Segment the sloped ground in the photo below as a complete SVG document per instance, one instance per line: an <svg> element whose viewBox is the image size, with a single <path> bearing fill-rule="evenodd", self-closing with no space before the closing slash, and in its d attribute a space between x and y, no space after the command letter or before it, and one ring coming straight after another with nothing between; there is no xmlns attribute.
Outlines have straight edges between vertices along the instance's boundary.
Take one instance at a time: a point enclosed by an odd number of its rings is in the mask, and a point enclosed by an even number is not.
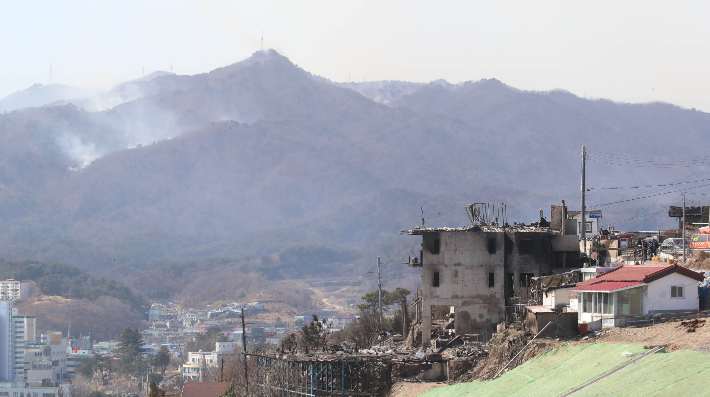
<svg viewBox="0 0 710 397"><path fill-rule="evenodd" d="M446 387L433 388L421 395L426 397L447 396L557 396L596 378L623 364L647 350L641 345L608 344L598 343L596 344L574 345L566 344L556 347L516 368L493 381L464 383ZM710 390L707 386L707 379L710 379L710 354L688 351L677 351L670 353L658 353L626 368L576 394L581 396L608 395L612 394L628 396L635 395L672 395L676 393L683 395L710 395Z"/></svg>
<svg viewBox="0 0 710 397"><path fill-rule="evenodd" d="M594 342L615 343L637 343L649 346L665 346L669 351L684 350L695 350L701 352L710 353L710 323L695 329L695 332L691 332L679 322L675 321L640 327L609 328L597 333L593 339ZM706 318L702 318L702 320L710 320Z"/></svg>

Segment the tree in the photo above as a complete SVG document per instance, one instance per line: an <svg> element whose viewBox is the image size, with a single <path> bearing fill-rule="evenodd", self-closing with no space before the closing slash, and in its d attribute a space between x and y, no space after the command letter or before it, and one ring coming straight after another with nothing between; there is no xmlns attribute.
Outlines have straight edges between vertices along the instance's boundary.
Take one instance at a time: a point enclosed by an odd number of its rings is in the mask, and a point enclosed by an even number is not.
<svg viewBox="0 0 710 397"><path fill-rule="evenodd" d="M166 346L161 346L156 354L153 358L152 363L153 366L161 368L162 375L164 375L166 369L170 362L170 358L171 358L169 350Z"/></svg>
<svg viewBox="0 0 710 397"><path fill-rule="evenodd" d="M77 369L78 373L88 378L92 378L96 372L101 372L107 367L107 363L105 359L102 355L96 355L92 357L87 357L82 360L81 363Z"/></svg>
<svg viewBox="0 0 710 397"><path fill-rule="evenodd" d="M149 385L149 392L146 397L165 397L165 390L161 389L157 386L155 382L150 382Z"/></svg>
<svg viewBox="0 0 710 397"><path fill-rule="evenodd" d="M301 332L301 338L302 342L301 344L304 348L306 353L309 353L309 350L319 350L317 349L325 350L327 343L327 335L326 337L323 323L319 321L317 315L313 314L313 321L309 324L303 326Z"/></svg>
<svg viewBox="0 0 710 397"><path fill-rule="evenodd" d="M387 323L380 321L379 316L375 315L364 315L354 321L338 333L335 337L343 341L347 341L355 345L355 349L368 348L376 341L380 334L390 329Z"/></svg>
<svg viewBox="0 0 710 397"><path fill-rule="evenodd" d="M126 327L121 334L119 338L119 342L117 352L120 356L120 371L124 374L134 374L142 372L144 364L142 354L144 351L143 347L144 342L138 329L131 329L130 327Z"/></svg>
<svg viewBox="0 0 710 397"><path fill-rule="evenodd" d="M404 288L397 287L394 292L389 292L386 290L382 290L382 311L388 311L390 310L389 306L396 304L401 304L411 292ZM379 311L379 292L377 289L362 296L363 304L357 306L363 315L376 315Z"/></svg>

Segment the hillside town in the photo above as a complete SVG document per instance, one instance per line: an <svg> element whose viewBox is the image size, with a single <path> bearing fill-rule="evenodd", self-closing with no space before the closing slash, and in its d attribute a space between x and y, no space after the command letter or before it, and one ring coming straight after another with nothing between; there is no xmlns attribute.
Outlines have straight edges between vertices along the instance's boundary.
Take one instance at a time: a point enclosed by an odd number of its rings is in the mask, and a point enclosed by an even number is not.
<svg viewBox="0 0 710 397"><path fill-rule="evenodd" d="M0 282L0 319L3 323L0 370L5 383L0 383L0 393L66 397L74 394L77 379L101 379L91 387L110 391L121 382L120 368L130 346L125 340L135 331L138 354L149 359L143 374L124 390L132 394L148 393L148 382L168 390L181 390L193 382L211 384L224 379L225 367L249 360L256 371L244 386L266 387L264 374L278 372L282 383L269 385L291 393L297 385L325 393L337 386L349 393L382 394L396 384L430 382L457 383L467 379L493 379L491 356L503 339L512 352L523 353L528 343L558 345L560 340L585 341L611 337L615 328L653 328L680 321L687 329L689 337L699 338L708 315L708 287L710 283L710 248L706 243L709 207L681 207L680 229L659 231L622 231L602 227L602 211L587 212L585 236L581 235L581 212L569 211L564 201L550 207L549 218L541 210L539 222L509 224L506 203L475 203L465 208L471 226L454 228L420 225L401 234L421 237L421 251L401 266L421 269L421 286L413 297L403 294L401 305L383 304L380 290L373 306L362 305L345 310L315 310L283 320L268 302L224 302L201 308L185 308L178 302L153 302L147 310L143 329L125 332L111 340L93 340L91 336L37 329L36 318L29 313L20 314L13 304L29 295L32 282L12 279ZM322 374L302 383L291 370L306 363L317 366ZM356 365L363 367L356 377L324 375L341 363L344 371ZM374 329L359 328L374 314ZM669 208L669 217L677 217L679 209ZM276 313L279 321L267 322Z"/></svg>

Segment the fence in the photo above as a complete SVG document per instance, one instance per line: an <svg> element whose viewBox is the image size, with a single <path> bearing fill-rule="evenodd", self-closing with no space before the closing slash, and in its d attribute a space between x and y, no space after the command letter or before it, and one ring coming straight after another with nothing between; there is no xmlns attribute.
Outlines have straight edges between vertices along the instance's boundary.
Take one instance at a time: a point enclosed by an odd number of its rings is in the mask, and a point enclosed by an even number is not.
<svg viewBox="0 0 710 397"><path fill-rule="evenodd" d="M391 384L388 366L376 361L359 360L352 358L321 360L313 359L307 360L291 358L283 358L252 354L248 355L257 359L256 383L258 388L258 395L263 396L363 396L374 396L386 394Z"/></svg>

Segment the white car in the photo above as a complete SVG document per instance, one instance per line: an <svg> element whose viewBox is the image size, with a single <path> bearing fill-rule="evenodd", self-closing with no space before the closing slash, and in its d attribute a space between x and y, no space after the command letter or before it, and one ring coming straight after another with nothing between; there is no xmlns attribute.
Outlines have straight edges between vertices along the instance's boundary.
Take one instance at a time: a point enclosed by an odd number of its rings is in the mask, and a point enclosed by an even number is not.
<svg viewBox="0 0 710 397"><path fill-rule="evenodd" d="M683 238L670 238L668 239L664 240L660 247L660 252L668 254L683 254Z"/></svg>

